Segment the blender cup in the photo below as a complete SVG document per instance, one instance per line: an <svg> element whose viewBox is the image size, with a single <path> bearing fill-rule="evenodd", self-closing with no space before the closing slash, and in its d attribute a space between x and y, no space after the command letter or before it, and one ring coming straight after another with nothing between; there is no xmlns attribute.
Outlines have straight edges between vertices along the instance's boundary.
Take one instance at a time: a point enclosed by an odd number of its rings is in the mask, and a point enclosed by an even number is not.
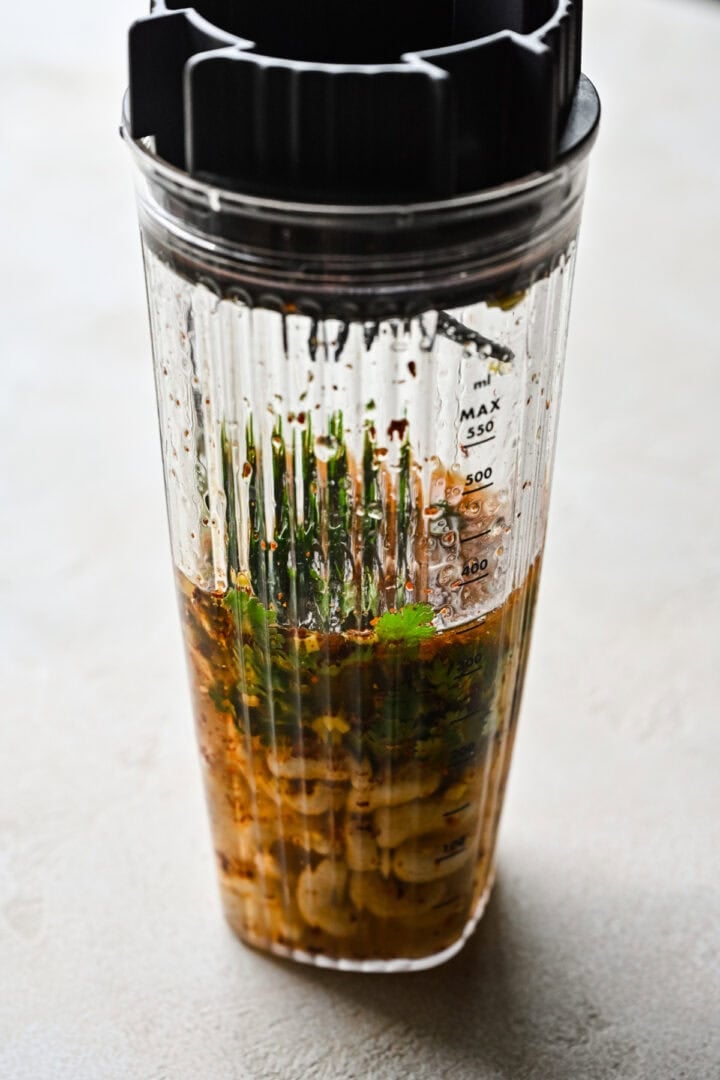
<svg viewBox="0 0 720 1080"><path fill-rule="evenodd" d="M244 942L294 959L354 970L393 971L430 967L458 951L480 917L492 884L498 825L513 746L544 541L576 242L587 164L600 110L595 90L580 72L580 3L446 4L330 3L243 5L199 0L193 10L167 0L130 30L130 87L122 129L135 162L171 542L220 885L227 919Z"/></svg>

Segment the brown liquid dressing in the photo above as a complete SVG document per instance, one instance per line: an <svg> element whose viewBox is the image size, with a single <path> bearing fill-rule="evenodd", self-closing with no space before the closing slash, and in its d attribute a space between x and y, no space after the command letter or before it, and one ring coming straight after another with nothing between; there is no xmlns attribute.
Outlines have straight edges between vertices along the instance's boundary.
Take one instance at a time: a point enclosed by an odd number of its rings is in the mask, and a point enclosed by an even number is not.
<svg viewBox="0 0 720 1080"><path fill-rule="evenodd" d="M259 603L248 597L241 609L225 597L204 592L178 573L182 619L193 688L196 720L224 906L230 925L244 941L259 947L353 961L426 957L452 946L460 937L491 883L495 846L527 654L539 567L537 561L522 586L488 616L456 629L401 641L382 641L372 631L324 634L267 624Z"/></svg>

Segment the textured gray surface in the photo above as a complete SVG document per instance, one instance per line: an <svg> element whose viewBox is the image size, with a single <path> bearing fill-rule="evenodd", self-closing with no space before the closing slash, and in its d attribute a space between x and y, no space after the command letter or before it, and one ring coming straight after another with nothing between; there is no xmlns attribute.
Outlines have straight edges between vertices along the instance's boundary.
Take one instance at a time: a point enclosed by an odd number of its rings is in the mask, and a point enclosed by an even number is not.
<svg viewBox="0 0 720 1080"><path fill-rule="evenodd" d="M416 976L349 976L297 968L246 951L225 930L216 898L169 572L151 377L128 164L115 133L124 25L138 9L130 0L76 4L78 39L70 39L54 4L16 5L3 41L2 179L2 487L0 807L0 1075L5 1080L304 1078L429 1078L711 1080L719 1075L720 752L720 518L717 413L720 389L717 301L719 229L716 64L720 49L720 7L697 0L597 0L587 11L586 65L605 97L604 129L593 163L581 249L550 533L533 655L502 837L498 888L475 939L446 967Z"/></svg>

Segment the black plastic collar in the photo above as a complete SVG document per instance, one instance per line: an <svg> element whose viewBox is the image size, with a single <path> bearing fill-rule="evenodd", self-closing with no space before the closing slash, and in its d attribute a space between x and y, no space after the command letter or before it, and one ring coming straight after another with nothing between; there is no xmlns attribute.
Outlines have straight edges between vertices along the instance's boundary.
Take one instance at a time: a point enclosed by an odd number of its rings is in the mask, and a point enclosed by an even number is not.
<svg viewBox="0 0 720 1080"><path fill-rule="evenodd" d="M268 197L365 204L450 198L549 169L584 142L598 123L599 101L586 79L580 89L582 0L436 0L430 5L408 0L199 0L191 9L178 0L157 0L150 16L135 23L130 29L130 134L135 138L154 136L156 154L194 176L225 187Z"/></svg>

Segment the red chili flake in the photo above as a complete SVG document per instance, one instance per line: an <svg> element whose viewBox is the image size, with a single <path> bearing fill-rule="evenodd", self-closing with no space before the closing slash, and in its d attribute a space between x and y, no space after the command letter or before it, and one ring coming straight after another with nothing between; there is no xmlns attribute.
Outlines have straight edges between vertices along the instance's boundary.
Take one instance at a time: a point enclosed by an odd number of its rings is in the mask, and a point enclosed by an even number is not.
<svg viewBox="0 0 720 1080"><path fill-rule="evenodd" d="M392 439L397 432L397 434L399 439L402 443L408 426L408 419L402 419L400 420L392 420L387 430L388 437Z"/></svg>

